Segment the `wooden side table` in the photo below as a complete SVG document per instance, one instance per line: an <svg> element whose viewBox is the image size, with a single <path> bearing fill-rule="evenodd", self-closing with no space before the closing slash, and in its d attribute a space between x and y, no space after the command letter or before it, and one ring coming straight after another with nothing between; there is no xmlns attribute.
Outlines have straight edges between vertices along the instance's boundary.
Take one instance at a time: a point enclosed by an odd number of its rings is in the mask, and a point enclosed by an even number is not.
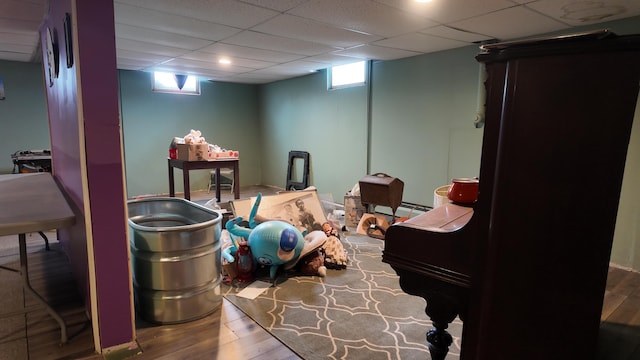
<svg viewBox="0 0 640 360"><path fill-rule="evenodd" d="M169 192L169 197L175 197L174 168L182 169L183 173L184 199L190 200L190 193L189 170L216 169L216 183L220 184L220 168L229 168L233 169L234 182L233 187L234 198L239 200L240 194L239 167L239 159L204 161L190 161L168 158ZM216 195L217 203L221 201L220 186L216 187Z"/></svg>

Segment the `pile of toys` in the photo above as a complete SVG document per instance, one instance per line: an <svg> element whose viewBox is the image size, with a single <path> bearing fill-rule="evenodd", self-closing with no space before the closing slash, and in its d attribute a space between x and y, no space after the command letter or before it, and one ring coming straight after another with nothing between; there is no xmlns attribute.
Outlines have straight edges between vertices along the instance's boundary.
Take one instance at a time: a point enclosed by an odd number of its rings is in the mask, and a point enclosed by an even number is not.
<svg viewBox="0 0 640 360"><path fill-rule="evenodd" d="M323 225L323 230L315 230L304 234L294 226L288 222L280 220L268 220L258 224L256 218L262 195L258 194L257 198L252 208L248 221L248 227L242 226L247 223L241 216L228 220L222 238L222 254L223 274L225 282L252 282L255 274L260 268L268 268L270 279L275 282L278 271L282 268L295 274L325 276L327 269L342 269L346 268L348 261L347 253L340 240L337 232L328 222Z"/></svg>

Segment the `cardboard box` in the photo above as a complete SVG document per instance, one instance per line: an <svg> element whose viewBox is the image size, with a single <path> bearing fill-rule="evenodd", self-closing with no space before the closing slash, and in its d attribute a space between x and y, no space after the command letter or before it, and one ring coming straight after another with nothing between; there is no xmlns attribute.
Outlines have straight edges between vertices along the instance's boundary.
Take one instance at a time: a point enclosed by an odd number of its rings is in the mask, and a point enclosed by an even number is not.
<svg viewBox="0 0 640 360"><path fill-rule="evenodd" d="M199 161L208 160L208 144L177 144L177 159L181 160L192 161Z"/></svg>

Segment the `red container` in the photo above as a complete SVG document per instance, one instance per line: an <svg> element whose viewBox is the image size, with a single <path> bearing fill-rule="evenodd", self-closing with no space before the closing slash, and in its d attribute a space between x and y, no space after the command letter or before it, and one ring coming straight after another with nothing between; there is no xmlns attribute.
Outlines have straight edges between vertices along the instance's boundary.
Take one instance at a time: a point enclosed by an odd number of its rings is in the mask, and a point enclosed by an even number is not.
<svg viewBox="0 0 640 360"><path fill-rule="evenodd" d="M452 180L452 184L449 189L448 194L448 199L456 203L465 204L472 204L477 201L479 184L479 180L476 178L457 178Z"/></svg>
<svg viewBox="0 0 640 360"><path fill-rule="evenodd" d="M169 155L170 159L176 159L177 157L177 149L175 148L170 148L169 151Z"/></svg>

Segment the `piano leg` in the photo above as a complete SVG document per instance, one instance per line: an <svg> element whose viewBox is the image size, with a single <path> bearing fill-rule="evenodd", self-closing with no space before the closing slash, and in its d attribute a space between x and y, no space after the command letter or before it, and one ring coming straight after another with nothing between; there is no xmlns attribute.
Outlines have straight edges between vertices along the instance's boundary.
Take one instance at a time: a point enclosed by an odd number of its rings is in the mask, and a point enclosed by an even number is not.
<svg viewBox="0 0 640 360"><path fill-rule="evenodd" d="M445 324L444 328L440 328L434 323L435 328L428 331L426 336L430 353L433 360L443 360L445 359L452 341L452 336L445 330L447 326Z"/></svg>
<svg viewBox="0 0 640 360"><path fill-rule="evenodd" d="M463 320L465 315L468 292L465 288L418 274L410 271L399 269L395 269L399 277L400 286L406 293L424 298L427 304L425 312L432 321L434 328L429 330L426 335L427 344L433 360L444 360L453 341L452 337L446 330L451 322L459 315Z"/></svg>

